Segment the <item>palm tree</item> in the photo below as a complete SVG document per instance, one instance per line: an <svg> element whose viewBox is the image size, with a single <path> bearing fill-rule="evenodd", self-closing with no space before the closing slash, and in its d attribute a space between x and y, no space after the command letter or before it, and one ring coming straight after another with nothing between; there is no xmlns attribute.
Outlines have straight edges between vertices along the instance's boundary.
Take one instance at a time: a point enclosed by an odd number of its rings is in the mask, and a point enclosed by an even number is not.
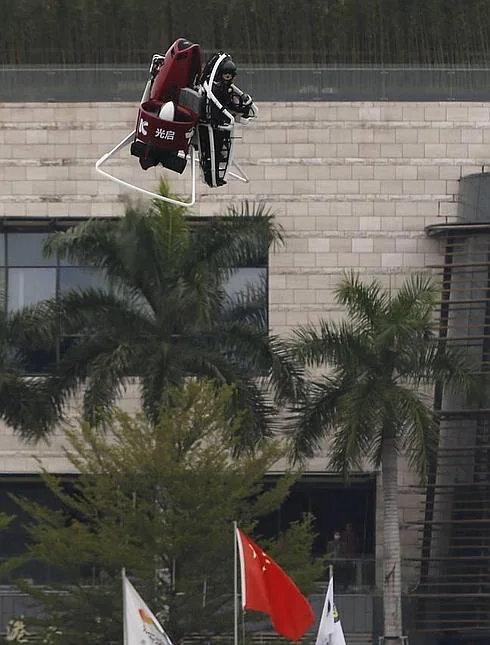
<svg viewBox="0 0 490 645"><path fill-rule="evenodd" d="M336 301L346 309L347 318L340 322L319 321L318 327L307 325L294 330L291 345L294 355L310 368L327 367L324 375L311 380L303 399L296 407L291 433L293 456L297 459L313 456L323 439L330 438L330 466L345 473L361 467L361 461L366 459L381 469L383 490L384 562L383 592L385 636L400 640L402 633L400 537L397 500L398 472L397 460L399 452L406 453L410 465L425 477L438 446L438 422L427 387L436 384L468 392L477 387L477 377L473 374L466 358L438 341L433 324L434 309L438 296L438 289L430 278L422 275L410 276L395 295L383 289L378 280L366 285L354 273L344 277L335 291Z"/></svg>
<svg viewBox="0 0 490 645"><path fill-rule="evenodd" d="M269 335L264 312L265 287L249 286L232 295L227 294L225 284L238 268L263 264L271 247L282 242L282 230L275 224L273 214L262 204L233 206L222 216L190 223L183 208L157 202L150 206L128 205L125 216L118 220L91 220L49 237L45 249L48 254L57 253L61 258L97 268L105 273L109 285L107 289L73 290L36 307L40 324L51 339L57 334L73 339L60 361L52 385L60 405L84 386L83 405L85 417L95 423L102 422L124 391L129 378L137 376L143 408L148 418L155 421L168 387L180 383L187 377L202 376L235 386L234 404L243 414L243 436L250 445L274 431L275 405L296 395L299 374L278 337Z"/></svg>
<svg viewBox="0 0 490 645"><path fill-rule="evenodd" d="M7 312L5 292L0 292L0 418L11 427L16 434L26 441L39 439L51 432L60 413L60 408L57 398L51 391L49 382L46 378L34 375L30 368L32 352L41 347L42 338L39 336L37 323L27 308L13 312Z"/></svg>

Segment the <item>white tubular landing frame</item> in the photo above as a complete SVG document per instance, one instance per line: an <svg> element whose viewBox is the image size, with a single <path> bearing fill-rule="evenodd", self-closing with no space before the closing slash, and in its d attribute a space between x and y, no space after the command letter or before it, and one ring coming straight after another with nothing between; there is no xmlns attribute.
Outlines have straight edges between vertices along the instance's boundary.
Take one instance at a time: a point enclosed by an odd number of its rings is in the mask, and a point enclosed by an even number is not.
<svg viewBox="0 0 490 645"><path fill-rule="evenodd" d="M139 192L154 199L180 206L192 206L196 200L196 157L194 149L191 145L190 149L191 181L192 184L191 191L190 201L184 201L165 196L140 187L125 181L111 174L107 170L102 169L102 165L123 148L129 144L134 137L136 131L133 130L111 150L98 159L95 165L96 171L113 181L125 187Z"/></svg>
<svg viewBox="0 0 490 645"><path fill-rule="evenodd" d="M240 165L234 160L232 160L232 167L238 172L231 172L228 168L227 175L234 177L236 179L241 181L245 183L249 183L249 179L248 177L242 169Z"/></svg>

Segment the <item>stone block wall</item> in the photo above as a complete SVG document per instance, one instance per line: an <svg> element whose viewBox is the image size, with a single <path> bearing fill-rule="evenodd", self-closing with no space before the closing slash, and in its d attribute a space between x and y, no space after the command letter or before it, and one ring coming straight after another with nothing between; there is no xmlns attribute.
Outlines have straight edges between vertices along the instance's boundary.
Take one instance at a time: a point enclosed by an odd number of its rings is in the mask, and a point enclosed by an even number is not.
<svg viewBox="0 0 490 645"><path fill-rule="evenodd" d="M273 331L287 335L293 326L325 316L341 315L332 299L332 289L345 269L359 270L366 278L375 277L395 289L409 272L441 262L440 242L425 237L424 226L455 219L459 177L482 170L490 156L490 103L311 103L260 103L258 121L237 130L236 158L251 180L248 184L231 180L225 188L214 189L198 184L198 200L190 212L201 216L222 212L232 202L264 200L275 211L288 236L286 246L270 256L269 284L270 323ZM95 160L115 145L135 124L136 104L123 103L0 104L0 217L25 216L120 216L124 211L122 188L94 172ZM5 428L0 434L0 466L4 472L26 472L35 469L31 447L21 446ZM411 487L417 482L403 464L400 484L401 520L403 527L423 513L422 497ZM126 150L112 165L112 171L122 178L153 189L158 185L159 171L141 171L136 160ZM56 444L44 448L48 465L63 470L63 460ZM173 190L188 196L190 180L168 173ZM416 532L407 528L402 536L405 553L415 550ZM310 469L325 469L326 451L310 463Z"/></svg>

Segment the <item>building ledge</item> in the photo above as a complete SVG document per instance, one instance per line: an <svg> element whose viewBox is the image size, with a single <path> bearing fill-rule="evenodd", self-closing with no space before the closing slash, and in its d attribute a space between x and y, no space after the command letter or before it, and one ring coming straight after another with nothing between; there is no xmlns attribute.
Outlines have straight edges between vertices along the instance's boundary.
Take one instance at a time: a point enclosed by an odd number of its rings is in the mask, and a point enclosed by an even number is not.
<svg viewBox="0 0 490 645"><path fill-rule="evenodd" d="M490 233L490 222L486 223L454 222L453 223L435 224L426 226L425 229L426 234L430 237L435 237L452 235L485 234Z"/></svg>

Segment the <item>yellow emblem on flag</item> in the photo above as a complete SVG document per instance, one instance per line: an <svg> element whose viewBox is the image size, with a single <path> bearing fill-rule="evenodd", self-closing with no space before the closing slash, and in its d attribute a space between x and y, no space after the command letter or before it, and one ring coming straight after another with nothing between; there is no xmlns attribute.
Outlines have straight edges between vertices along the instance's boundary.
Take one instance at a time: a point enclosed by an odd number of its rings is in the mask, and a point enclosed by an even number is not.
<svg viewBox="0 0 490 645"><path fill-rule="evenodd" d="M145 610L140 608L138 611L143 622L149 625L154 625L154 621L152 619L147 613Z"/></svg>

